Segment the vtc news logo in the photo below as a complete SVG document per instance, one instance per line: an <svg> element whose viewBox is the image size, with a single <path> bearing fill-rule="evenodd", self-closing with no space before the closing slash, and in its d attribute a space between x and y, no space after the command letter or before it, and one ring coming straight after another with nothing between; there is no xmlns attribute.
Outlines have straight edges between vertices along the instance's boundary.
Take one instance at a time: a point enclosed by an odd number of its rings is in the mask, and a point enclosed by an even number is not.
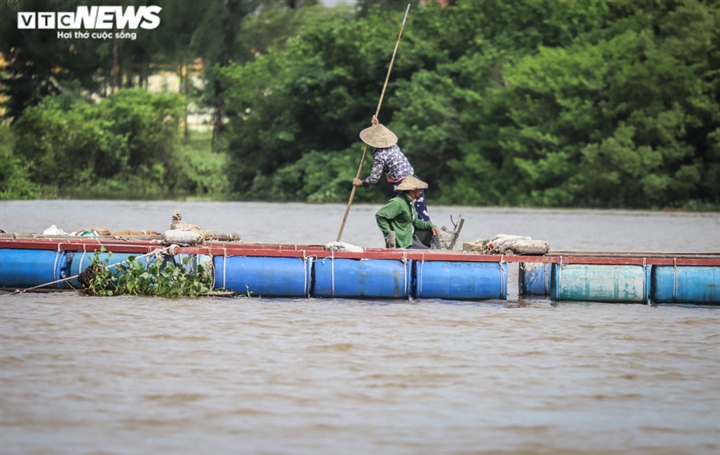
<svg viewBox="0 0 720 455"><path fill-rule="evenodd" d="M119 29L135 29L139 27L145 29L156 29L160 23L159 13L163 9L158 6L141 6L135 11L134 5L124 9L119 6L79 6L75 12L18 12L17 29L112 29L114 25Z"/></svg>

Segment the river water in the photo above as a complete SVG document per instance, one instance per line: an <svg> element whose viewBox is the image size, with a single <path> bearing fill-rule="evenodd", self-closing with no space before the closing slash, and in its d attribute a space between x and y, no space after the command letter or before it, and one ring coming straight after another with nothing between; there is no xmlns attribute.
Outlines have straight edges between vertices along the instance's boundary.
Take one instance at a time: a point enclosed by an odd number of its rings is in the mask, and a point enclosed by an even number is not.
<svg viewBox="0 0 720 455"><path fill-rule="evenodd" d="M97 298L70 293L0 295L0 454L188 454L209 453L288 454L720 454L720 308L708 307L570 303L517 299L517 283L511 277L508 301L475 302L217 298L179 299L128 297ZM220 233L239 233L246 242L325 243L336 239L345 206L222 202L68 201L0 202L0 228L16 232L40 232L53 224L67 232L96 227L118 230L166 230L174 209L180 209L186 221ZM489 238L500 233L525 235L548 241L554 250L720 251L720 214L514 209L429 206L434 222L450 227L450 215L466 218L461 241ZM358 245L379 247L383 243L372 216L378 205L359 205L352 209L341 240Z"/></svg>

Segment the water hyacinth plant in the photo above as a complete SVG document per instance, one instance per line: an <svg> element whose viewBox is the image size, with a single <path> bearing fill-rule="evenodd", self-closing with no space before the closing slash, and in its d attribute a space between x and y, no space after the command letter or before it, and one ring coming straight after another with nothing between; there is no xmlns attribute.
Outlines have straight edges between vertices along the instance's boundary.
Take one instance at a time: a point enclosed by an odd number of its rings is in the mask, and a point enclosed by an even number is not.
<svg viewBox="0 0 720 455"><path fill-rule="evenodd" d="M79 278L85 292L90 295L108 296L125 294L134 295L156 296L172 298L185 297L195 297L203 294L211 290L212 278L210 271L199 264L195 267L190 266L191 261L189 257L182 258L182 265L177 265L171 260L161 260L149 261L147 266L136 256L130 256L128 260L115 265L116 270L114 274L107 265L112 255L111 251L103 260L100 255L106 250L102 247L93 257L91 265L83 273L89 272L90 277L85 279Z"/></svg>

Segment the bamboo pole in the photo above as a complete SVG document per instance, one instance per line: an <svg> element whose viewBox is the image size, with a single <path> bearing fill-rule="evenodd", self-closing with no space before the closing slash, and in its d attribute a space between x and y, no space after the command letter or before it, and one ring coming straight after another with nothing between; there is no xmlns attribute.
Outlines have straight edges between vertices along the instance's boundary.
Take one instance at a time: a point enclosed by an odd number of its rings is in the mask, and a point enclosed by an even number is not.
<svg viewBox="0 0 720 455"><path fill-rule="evenodd" d="M375 117L378 117L392 68L403 31L410 8L410 4L408 4L401 26L386 77L375 113ZM340 241L354 197L357 187L353 185L350 197L344 215L340 229L336 241ZM368 149L368 145L366 144L361 158L356 176L359 180L362 170Z"/></svg>

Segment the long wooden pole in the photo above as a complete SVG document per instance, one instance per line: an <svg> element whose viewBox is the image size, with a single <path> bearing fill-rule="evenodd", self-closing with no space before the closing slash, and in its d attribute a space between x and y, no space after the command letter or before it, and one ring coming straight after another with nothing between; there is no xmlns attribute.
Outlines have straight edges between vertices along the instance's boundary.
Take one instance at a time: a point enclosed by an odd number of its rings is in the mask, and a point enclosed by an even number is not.
<svg viewBox="0 0 720 455"><path fill-rule="evenodd" d="M391 60L383 87L379 100L375 114L376 119L379 113L382 103L392 68L405 24L410 8L410 4L408 4L405 15L403 19ZM357 187L353 185L351 193L336 241L340 241L348 215L352 204ZM368 145L366 144L361 158L356 176L359 180L361 174L364 162L368 151Z"/></svg>

